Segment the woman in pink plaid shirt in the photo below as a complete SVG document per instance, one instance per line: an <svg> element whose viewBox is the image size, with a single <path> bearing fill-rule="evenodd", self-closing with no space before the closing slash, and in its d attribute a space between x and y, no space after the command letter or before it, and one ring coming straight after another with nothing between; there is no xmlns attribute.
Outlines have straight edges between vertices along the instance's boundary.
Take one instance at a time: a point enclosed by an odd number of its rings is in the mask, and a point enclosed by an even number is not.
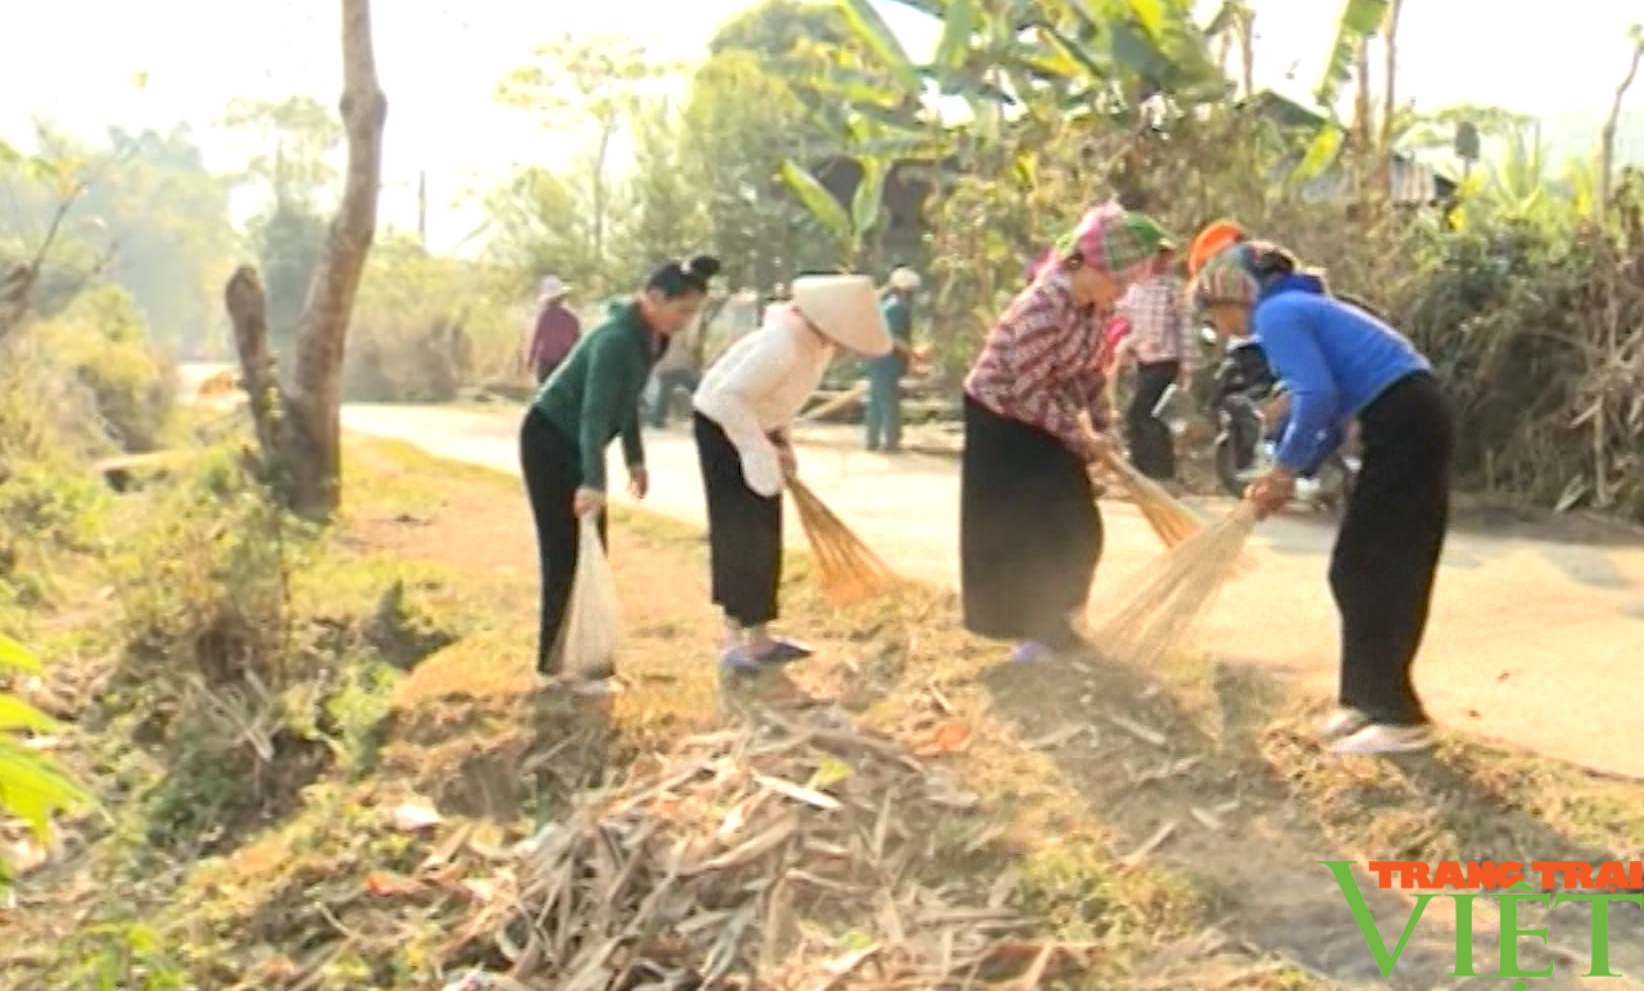
<svg viewBox="0 0 1644 991"><path fill-rule="evenodd" d="M961 578L965 627L975 634L1017 642L1013 658L1024 661L1087 650L1072 620L1087 602L1104 538L1088 465L1113 443L1105 437L1110 421L1104 366L1104 316L1133 281L1146 274L1168 236L1153 219L1110 203L1091 210L1038 268L1031 284L1019 294L990 332L964 384L965 443L961 480ZM1100 436L1087 435L1080 415L1087 415Z"/></svg>

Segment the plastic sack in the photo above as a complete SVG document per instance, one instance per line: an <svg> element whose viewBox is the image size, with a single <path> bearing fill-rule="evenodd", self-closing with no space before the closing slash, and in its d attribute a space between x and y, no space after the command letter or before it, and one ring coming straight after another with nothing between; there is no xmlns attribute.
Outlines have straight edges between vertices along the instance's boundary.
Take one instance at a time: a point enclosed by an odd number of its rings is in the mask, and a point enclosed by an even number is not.
<svg viewBox="0 0 1644 991"><path fill-rule="evenodd" d="M581 519L578 561L560 637L562 671L579 680L597 680L611 677L615 672L614 659L620 636L621 617L614 579L597 527L596 516L586 516Z"/></svg>

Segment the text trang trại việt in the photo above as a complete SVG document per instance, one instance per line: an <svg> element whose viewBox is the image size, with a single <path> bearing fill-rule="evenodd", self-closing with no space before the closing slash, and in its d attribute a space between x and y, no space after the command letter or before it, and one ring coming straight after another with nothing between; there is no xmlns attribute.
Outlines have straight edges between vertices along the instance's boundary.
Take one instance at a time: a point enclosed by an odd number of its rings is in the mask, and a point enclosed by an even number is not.
<svg viewBox="0 0 1644 991"><path fill-rule="evenodd" d="M1529 984L1523 979L1552 976L1553 964L1531 971L1519 961L1519 940L1525 936L1548 942L1549 928L1521 928L1518 908L1528 902L1551 908L1572 902L1590 905L1590 968L1583 977L1621 977L1610 965L1610 907L1629 903L1644 912L1644 861L1613 861L1596 864L1578 861L1548 860L1525 863L1514 861L1448 861L1431 864L1417 861L1370 861L1364 866L1379 888L1412 892L1415 903L1396 945L1389 951L1354 873L1355 861L1319 861L1335 878L1383 978L1390 978L1427 905L1436 898L1452 899L1455 909L1455 977L1477 977L1474 960L1474 902L1487 896L1497 903L1499 941L1497 977L1514 978L1514 991L1525 991Z"/></svg>

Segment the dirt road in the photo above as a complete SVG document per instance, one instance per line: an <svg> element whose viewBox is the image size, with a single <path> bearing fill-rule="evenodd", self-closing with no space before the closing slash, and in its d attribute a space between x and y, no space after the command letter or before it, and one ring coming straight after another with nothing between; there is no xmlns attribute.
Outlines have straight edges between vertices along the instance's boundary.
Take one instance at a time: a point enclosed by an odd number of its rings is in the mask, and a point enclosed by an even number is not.
<svg viewBox="0 0 1644 991"><path fill-rule="evenodd" d="M1435 717L1450 725L1601 770L1644 778L1644 720L1638 719L1638 698L1644 698L1644 546L1604 546L1553 541L1504 525L1487 532L1454 532L1448 545L1426 649L1418 665L1418 683ZM1227 590L1208 623L1207 638L1219 657L1285 672L1325 696L1335 689L1336 624L1323 573L1333 531L1326 520L1296 514L1268 522L1259 532L1260 569ZM909 455L889 458L852 449L855 440L821 428L801 450L802 470L814 489L906 575L951 587L956 584L957 476L952 460ZM438 456L517 472L517 412L488 413L437 407L349 405L343 419L348 430L409 441ZM702 494L691 441L681 425L646 435L654 490L647 507L682 520L702 520ZM1161 550L1159 543L1129 505L1107 503L1107 550L1096 588L1097 597L1122 584L1127 573ZM797 526L789 526L788 540L802 540Z"/></svg>

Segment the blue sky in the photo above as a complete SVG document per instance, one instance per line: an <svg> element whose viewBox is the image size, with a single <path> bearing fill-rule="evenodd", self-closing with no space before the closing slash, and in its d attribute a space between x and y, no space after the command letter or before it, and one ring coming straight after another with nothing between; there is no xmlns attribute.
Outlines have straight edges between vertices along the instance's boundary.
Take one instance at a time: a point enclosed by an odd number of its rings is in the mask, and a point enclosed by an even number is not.
<svg viewBox="0 0 1644 991"><path fill-rule="evenodd" d="M8 46L0 65L0 134L21 137L31 113L48 112L75 130L94 133L107 121L135 129L186 120L205 133L231 96L279 97L303 91L333 102L340 84L336 0L267 0L252 5L213 0L56 0L7 10ZM416 174L426 168L434 207L430 233L436 247L451 245L474 226L473 211L448 205L462 191L507 169L511 162L552 160L558 144L525 116L493 106L491 95L496 79L554 31L625 31L663 56L696 59L715 27L749 0L604 0L596 4L510 0L398 0L374 5L379 69L391 106L386 146L384 216L401 224L413 217ZM1624 28L1644 16L1640 0L1563 0L1556 18L1487 15L1488 6L1451 0L1408 3L1400 33L1400 91L1428 108L1459 102L1499 103L1531 113L1606 108L1628 54ZM1254 0L1258 11L1257 82L1303 97L1315 84L1339 6L1329 0ZM886 15L916 55L935 40L929 20L890 3ZM227 165L235 151L221 136L203 133L208 155ZM1644 85L1631 103L1644 108ZM139 72L147 75L144 89L133 84Z"/></svg>

